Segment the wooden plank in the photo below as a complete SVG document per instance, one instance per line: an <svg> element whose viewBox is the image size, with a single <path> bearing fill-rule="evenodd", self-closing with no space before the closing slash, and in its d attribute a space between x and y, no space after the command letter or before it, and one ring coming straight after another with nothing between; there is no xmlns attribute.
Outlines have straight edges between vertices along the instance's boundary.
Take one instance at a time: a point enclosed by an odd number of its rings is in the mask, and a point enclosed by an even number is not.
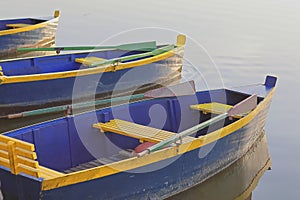
<svg viewBox="0 0 300 200"><path fill-rule="evenodd" d="M224 104L221 103L214 102L210 103L201 104L191 105L190 107L191 109L198 110L203 112L206 113L221 114L227 112L233 106Z"/></svg>
<svg viewBox="0 0 300 200"><path fill-rule="evenodd" d="M2 143L1 141L0 144L0 150L7 152L8 150L7 144Z"/></svg>
<svg viewBox="0 0 300 200"><path fill-rule="evenodd" d="M0 142L7 144L10 141L12 141L16 143L16 147L22 148L29 151L34 151L35 149L33 144L26 142L13 138L7 136L1 135L0 136Z"/></svg>
<svg viewBox="0 0 300 200"><path fill-rule="evenodd" d="M228 115L232 117L237 116L242 116L240 115L246 114L253 110L257 105L257 95L254 94L242 101L235 105L228 111Z"/></svg>
<svg viewBox="0 0 300 200"><path fill-rule="evenodd" d="M9 141L7 145L8 145L8 150L9 162L12 175L13 174L18 174L17 163L16 149L16 145L15 142Z"/></svg>
<svg viewBox="0 0 300 200"><path fill-rule="evenodd" d="M38 178L40 178L40 173L38 169L33 168L20 164L18 166L18 173L24 173L31 176Z"/></svg>
<svg viewBox="0 0 300 200"><path fill-rule="evenodd" d="M19 157L20 156L30 159L35 160L37 159L37 156L35 152L23 150L23 149L16 148L16 153Z"/></svg>
<svg viewBox="0 0 300 200"><path fill-rule="evenodd" d="M45 179L49 179L63 176L65 174L54 170L41 166L39 166L40 176L41 177Z"/></svg>
<svg viewBox="0 0 300 200"><path fill-rule="evenodd" d="M10 168L10 164L8 159L0 158L0 166L4 166L5 167Z"/></svg>
<svg viewBox="0 0 300 200"><path fill-rule="evenodd" d="M105 123L97 123L92 126L99 129L103 132L111 132L123 135L130 137L136 138L142 141L145 141L157 143L168 138L173 136L177 134L172 132L171 132L154 128L152 127L145 126L122 120L116 119L115 119ZM184 142L193 140L195 138L190 138L188 137L183 140Z"/></svg>
<svg viewBox="0 0 300 200"><path fill-rule="evenodd" d="M8 152L6 151L0 150L0 157L2 158L9 159Z"/></svg>
<svg viewBox="0 0 300 200"><path fill-rule="evenodd" d="M20 164L30 167L35 168L37 169L39 166L38 162L27 158L18 156L17 159L17 163Z"/></svg>

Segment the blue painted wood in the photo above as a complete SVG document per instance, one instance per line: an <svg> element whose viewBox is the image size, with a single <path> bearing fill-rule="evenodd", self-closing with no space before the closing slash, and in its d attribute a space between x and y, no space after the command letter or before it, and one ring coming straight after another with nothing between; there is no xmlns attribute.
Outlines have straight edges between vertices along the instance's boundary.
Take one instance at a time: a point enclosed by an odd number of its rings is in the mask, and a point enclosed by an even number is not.
<svg viewBox="0 0 300 200"><path fill-rule="evenodd" d="M268 75L265 80L265 86L270 87L271 88L275 86L277 81L277 77L272 76Z"/></svg>
<svg viewBox="0 0 300 200"><path fill-rule="evenodd" d="M42 179L38 179L34 178L24 175L15 175L11 174L8 170L0 166L1 187L1 191L4 199L15 200L41 199L40 198L41 184Z"/></svg>
<svg viewBox="0 0 300 200"><path fill-rule="evenodd" d="M44 166L48 166L52 169L60 171L71 168L70 148L69 139L68 129L67 124L65 120L58 123L48 125L34 129L34 142L39 163Z"/></svg>

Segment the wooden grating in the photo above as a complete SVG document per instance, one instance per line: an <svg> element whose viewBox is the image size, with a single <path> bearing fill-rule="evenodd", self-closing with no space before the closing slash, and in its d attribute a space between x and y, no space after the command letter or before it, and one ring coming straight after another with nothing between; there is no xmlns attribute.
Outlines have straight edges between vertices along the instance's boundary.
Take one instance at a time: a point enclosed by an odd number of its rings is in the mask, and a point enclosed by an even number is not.
<svg viewBox="0 0 300 200"><path fill-rule="evenodd" d="M152 127L145 126L130 122L118 119L114 119L106 123L98 123L93 125L94 128L98 128L102 132L111 132L139 139L143 142L145 141L157 143L175 135L176 133L171 132L154 128ZM184 139L183 137L183 142L187 142L192 140L195 138L191 137L185 137Z"/></svg>

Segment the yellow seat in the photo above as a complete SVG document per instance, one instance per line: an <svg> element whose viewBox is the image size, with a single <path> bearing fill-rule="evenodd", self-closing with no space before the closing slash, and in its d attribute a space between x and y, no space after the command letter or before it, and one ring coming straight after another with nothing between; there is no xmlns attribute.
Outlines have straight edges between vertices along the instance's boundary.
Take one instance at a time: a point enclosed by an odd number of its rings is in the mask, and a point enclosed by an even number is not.
<svg viewBox="0 0 300 200"><path fill-rule="evenodd" d="M139 139L142 142L146 141L151 142L157 143L170 137L175 135L176 133L171 132L154 128L146 126L141 125L134 123L118 119L114 119L106 123L98 123L93 125L94 128L98 128L102 132L111 132ZM187 137L183 138L183 142L188 142L194 139L195 138L191 137L187 136Z"/></svg>
<svg viewBox="0 0 300 200"><path fill-rule="evenodd" d="M87 57L85 58L76 58L75 61L84 65L85 66L90 66L94 63L97 63L105 61L107 59L96 57Z"/></svg>
<svg viewBox="0 0 300 200"><path fill-rule="evenodd" d="M33 25L31 24L18 23L16 24L6 24L7 27L12 28L21 28Z"/></svg>
<svg viewBox="0 0 300 200"><path fill-rule="evenodd" d="M226 112L233 107L233 106L225 104L214 102L210 103L200 104L193 105L190 105L191 110L192 109L201 111L205 114L211 113L214 114L222 114ZM243 116L241 115L237 115L239 116L234 116L234 118L240 118Z"/></svg>
<svg viewBox="0 0 300 200"><path fill-rule="evenodd" d="M220 103L214 102L210 103L200 104L195 105L191 105L190 108L195 110L199 110L206 114L206 113L221 114L227 112L232 106Z"/></svg>

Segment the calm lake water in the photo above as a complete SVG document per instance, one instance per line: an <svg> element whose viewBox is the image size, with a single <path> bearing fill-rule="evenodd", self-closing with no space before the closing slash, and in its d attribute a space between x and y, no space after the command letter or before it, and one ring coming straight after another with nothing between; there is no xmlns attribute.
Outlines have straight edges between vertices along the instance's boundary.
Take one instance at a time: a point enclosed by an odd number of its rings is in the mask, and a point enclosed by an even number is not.
<svg viewBox="0 0 300 200"><path fill-rule="evenodd" d="M300 43L300 2L293 0L254 0L250 1L218 0L205 1L187 0L142 1L134 0L127 1L115 0L108 1L90 0L81 1L77 0L53 1L28 0L24 1L11 0L1 2L0 11L0 18L7 18L51 15L56 8L62 12L56 41L57 45L86 45L113 44L150 40L156 40L160 43L170 43L174 41L177 34L182 33L188 36L186 49L184 75L187 79L196 78L198 89L210 89L220 87L230 87L242 84L262 83L266 74L278 75L278 87L270 110L266 128L266 132L273 170L264 174L253 194L251 199L299 199L300 157L299 145L300 139L297 124L300 108L296 105L299 101L299 87L300 57L299 53Z"/></svg>

